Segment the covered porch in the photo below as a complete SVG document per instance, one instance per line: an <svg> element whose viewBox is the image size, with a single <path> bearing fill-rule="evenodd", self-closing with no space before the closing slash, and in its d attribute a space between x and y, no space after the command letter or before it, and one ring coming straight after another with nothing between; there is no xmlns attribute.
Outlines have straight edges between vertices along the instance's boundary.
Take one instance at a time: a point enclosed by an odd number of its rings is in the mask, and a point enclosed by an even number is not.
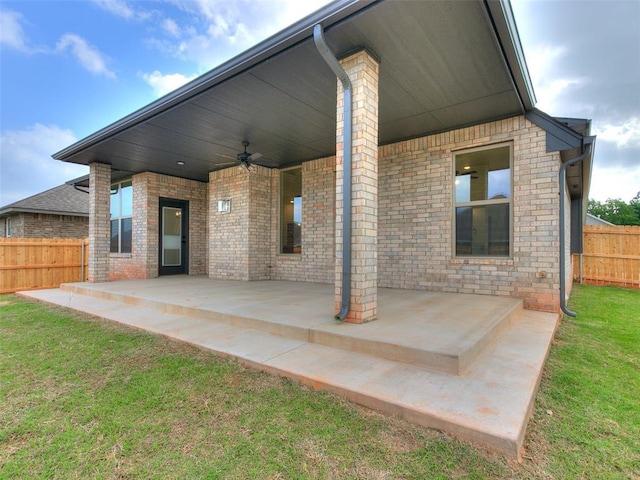
<svg viewBox="0 0 640 480"><path fill-rule="evenodd" d="M542 369L558 320L558 315L522 309L522 300L500 297L380 288L378 320L358 325L334 321L333 285L283 281L260 281L252 282L213 280L203 276L176 275L144 280L128 280L95 284L83 283L63 285L60 289L23 292L25 296L67 307L196 345L236 359L253 368L292 378L319 389L330 390L355 402L422 425L437 428L511 457L519 455Z"/></svg>

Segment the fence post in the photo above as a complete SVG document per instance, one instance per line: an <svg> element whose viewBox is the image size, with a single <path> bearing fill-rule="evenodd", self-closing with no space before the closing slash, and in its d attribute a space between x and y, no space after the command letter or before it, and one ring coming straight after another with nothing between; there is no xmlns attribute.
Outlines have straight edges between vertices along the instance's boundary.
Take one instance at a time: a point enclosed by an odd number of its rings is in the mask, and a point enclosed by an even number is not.
<svg viewBox="0 0 640 480"><path fill-rule="evenodd" d="M579 256L579 283L582 284L583 284L583 253L580 253Z"/></svg>
<svg viewBox="0 0 640 480"><path fill-rule="evenodd" d="M80 240L81 244L81 254L80 258L81 268L81 277L80 282L84 282L85 276L85 272L84 268L85 264L85 240L84 238Z"/></svg>

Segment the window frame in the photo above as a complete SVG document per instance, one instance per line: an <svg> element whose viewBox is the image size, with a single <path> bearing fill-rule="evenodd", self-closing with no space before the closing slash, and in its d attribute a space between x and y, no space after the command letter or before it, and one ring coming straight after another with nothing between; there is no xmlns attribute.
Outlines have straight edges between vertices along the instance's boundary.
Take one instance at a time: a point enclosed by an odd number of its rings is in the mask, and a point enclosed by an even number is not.
<svg viewBox="0 0 640 480"><path fill-rule="evenodd" d="M303 236L302 232L304 215L303 214L304 209L303 190L302 165L281 169L279 171L279 181L278 204L278 255L286 255L301 256L303 250L302 246L303 242L302 240ZM295 244L294 247L294 251L288 252L283 251L285 246L282 240L283 236L282 227L283 229L283 217L284 213L283 202L283 191L284 185L283 178L283 174L289 171L296 170L296 169L300 171L300 200L301 198L300 213L301 218L300 227L300 250L295 252Z"/></svg>
<svg viewBox="0 0 640 480"><path fill-rule="evenodd" d="M131 218L131 230L133 230L133 185L132 178L111 184L111 193L110 202L115 194L117 195L119 200L118 204L119 210L118 215L111 215L111 203L110 206L110 220L109 224L110 238L110 254L131 254L133 249L133 231L131 234L130 250L126 251L122 251L122 243L123 221ZM122 191L123 187L131 187L131 215L122 215L123 206L122 197ZM113 251L111 248L111 242L112 222L117 220L118 230L118 242L117 251Z"/></svg>
<svg viewBox="0 0 640 480"><path fill-rule="evenodd" d="M513 215L514 209L513 205L514 191L514 145L512 141L494 143L471 148L466 148L453 151L452 166L452 212L452 258L465 260L484 259L489 259L504 260L513 258L513 238L514 234ZM508 198L477 200L473 200L461 202L456 202L456 166L457 156L477 152L502 148L509 147L509 194ZM495 205L508 205L508 217L509 221L508 232L508 255L482 254L457 254L457 248L458 241L457 232L457 209L467 207L472 209L475 207L487 207Z"/></svg>
<svg viewBox="0 0 640 480"><path fill-rule="evenodd" d="M6 217L5 222L5 234L6 238L11 238L11 217Z"/></svg>

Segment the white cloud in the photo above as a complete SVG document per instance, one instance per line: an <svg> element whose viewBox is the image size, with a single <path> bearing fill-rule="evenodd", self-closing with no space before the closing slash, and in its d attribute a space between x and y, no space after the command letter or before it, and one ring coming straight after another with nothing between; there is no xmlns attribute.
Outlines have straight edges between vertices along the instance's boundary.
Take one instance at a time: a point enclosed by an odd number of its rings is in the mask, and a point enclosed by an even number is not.
<svg viewBox="0 0 640 480"><path fill-rule="evenodd" d="M207 32L211 37L216 38L232 37L232 33L230 31L230 25L229 23L222 14L217 14L210 19L210 23L208 29L207 27Z"/></svg>
<svg viewBox="0 0 640 480"><path fill-rule="evenodd" d="M590 192L590 197L600 201L610 198L619 198L627 202L635 196L640 189L640 105L637 86L640 79L640 63L628 59L637 59L640 52L640 30L638 26L640 3L636 1L600 2L583 2L575 9L575 2L527 0L516 0L512 4L531 77L534 84L539 108L553 116L592 118L592 133L597 136Z"/></svg>
<svg viewBox="0 0 640 480"><path fill-rule="evenodd" d="M211 21L222 12L225 17L235 19L239 17L241 9L236 7L245 4L240 8L250 7L246 1L226 2L218 0L173 0L176 4L187 11L195 11L199 14L204 16L207 20Z"/></svg>
<svg viewBox="0 0 640 480"><path fill-rule="evenodd" d="M275 9L276 17L276 23L280 25L279 29L283 28L294 23L317 10L323 6L329 3L329 0L307 0L303 2L296 0L280 0L281 6Z"/></svg>
<svg viewBox="0 0 640 480"><path fill-rule="evenodd" d="M0 137L0 205L6 205L62 184L71 179L84 175L88 173L88 167L53 160L50 155L76 142L77 138L71 130L52 125L35 124L24 130L4 131Z"/></svg>
<svg viewBox="0 0 640 480"><path fill-rule="evenodd" d="M167 18L162 23L163 30L170 35L177 38L181 36L181 29L173 19Z"/></svg>
<svg viewBox="0 0 640 480"><path fill-rule="evenodd" d="M70 48L72 53L84 68L95 75L103 75L111 78L115 78L115 74L107 68L105 59L101 52L91 45L83 38L75 34L68 33L61 37L56 46L56 52L63 52Z"/></svg>
<svg viewBox="0 0 640 480"><path fill-rule="evenodd" d="M534 85L538 108L553 115L563 115L564 99L568 91L579 87L584 84L584 80L580 78L567 76L559 66L568 55L569 51L566 46L552 45L541 43L530 47L526 54L526 60L531 79Z"/></svg>
<svg viewBox="0 0 640 480"><path fill-rule="evenodd" d="M19 13L7 10L0 10L0 44L4 45L22 52L29 52L30 50L27 44L27 40L21 24L23 17Z"/></svg>
<svg viewBox="0 0 640 480"><path fill-rule="evenodd" d="M117 16L127 19L133 18L135 14L133 10L125 1L119 0L94 0L94 3L104 10Z"/></svg>
<svg viewBox="0 0 640 480"><path fill-rule="evenodd" d="M589 198L603 202L610 198L615 199L620 199L628 203L632 199L640 192L640 170L636 169L613 168L607 165L603 167L599 167L596 159L596 164L593 169L590 190Z"/></svg>
<svg viewBox="0 0 640 480"><path fill-rule="evenodd" d="M163 74L157 70L151 73L145 73L139 72L139 75L152 87L155 94L159 97L164 95L176 89L194 79L197 76L186 76L178 73L172 74Z"/></svg>
<svg viewBox="0 0 640 480"><path fill-rule="evenodd" d="M600 122L594 122L594 132L598 137L599 140L605 140L614 143L618 149L635 148L640 148L640 118L633 117L621 124L616 124Z"/></svg>
<svg viewBox="0 0 640 480"><path fill-rule="evenodd" d="M0 45L5 46L26 54L43 53L47 52L46 47L37 46L30 44L29 40L23 28L23 24L26 22L22 14L9 10L0 10Z"/></svg>
<svg viewBox="0 0 640 480"><path fill-rule="evenodd" d="M225 0L167 0L183 12L179 21L177 16L171 20L178 29L164 27L164 31L176 38L175 32L180 31L179 43L171 43L164 40L155 39L150 42L171 55L187 61L195 62L202 71L209 70L272 35L329 2L325 0L274 0L266 1L244 0L231 1Z"/></svg>
<svg viewBox="0 0 640 480"><path fill-rule="evenodd" d="M102 9L116 16L129 20L147 20L151 15L150 13L143 10L134 9L126 0L93 0L96 5Z"/></svg>
<svg viewBox="0 0 640 480"><path fill-rule="evenodd" d="M24 20L23 16L19 13L7 10L0 10L0 44L27 54L55 54L70 50L83 67L94 74L115 78L115 74L107 68L105 58L99 50L91 45L84 39L76 34L70 33L63 35L58 41L55 49L44 46L33 46L30 42L22 27Z"/></svg>

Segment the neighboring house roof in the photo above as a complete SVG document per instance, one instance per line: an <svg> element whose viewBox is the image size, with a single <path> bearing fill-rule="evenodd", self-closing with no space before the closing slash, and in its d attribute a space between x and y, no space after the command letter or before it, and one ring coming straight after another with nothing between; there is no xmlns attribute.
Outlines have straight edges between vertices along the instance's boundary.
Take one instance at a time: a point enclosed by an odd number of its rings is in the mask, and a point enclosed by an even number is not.
<svg viewBox="0 0 640 480"><path fill-rule="evenodd" d="M18 213L37 213L80 216L89 217L89 196L87 193L77 190L71 185L64 184L59 186L5 206L0 208L0 216L7 216Z"/></svg>
<svg viewBox="0 0 640 480"><path fill-rule="evenodd" d="M338 58L363 49L379 60L379 144L385 144L521 114L534 107L535 100L509 0L478 0L462 2L400 2L385 0L338 0L173 92L54 155L55 159L82 164L101 162L111 164L113 171L135 173L149 171L207 182L209 172L233 165L244 140L250 142L249 152L260 152L269 166L281 167L336 154L336 77L316 49L313 39L313 28L317 23L323 27L328 45Z"/></svg>
<svg viewBox="0 0 640 480"><path fill-rule="evenodd" d="M587 213L586 224L586 225L603 226L615 226L614 224L602 219L601 218L591 214Z"/></svg>

